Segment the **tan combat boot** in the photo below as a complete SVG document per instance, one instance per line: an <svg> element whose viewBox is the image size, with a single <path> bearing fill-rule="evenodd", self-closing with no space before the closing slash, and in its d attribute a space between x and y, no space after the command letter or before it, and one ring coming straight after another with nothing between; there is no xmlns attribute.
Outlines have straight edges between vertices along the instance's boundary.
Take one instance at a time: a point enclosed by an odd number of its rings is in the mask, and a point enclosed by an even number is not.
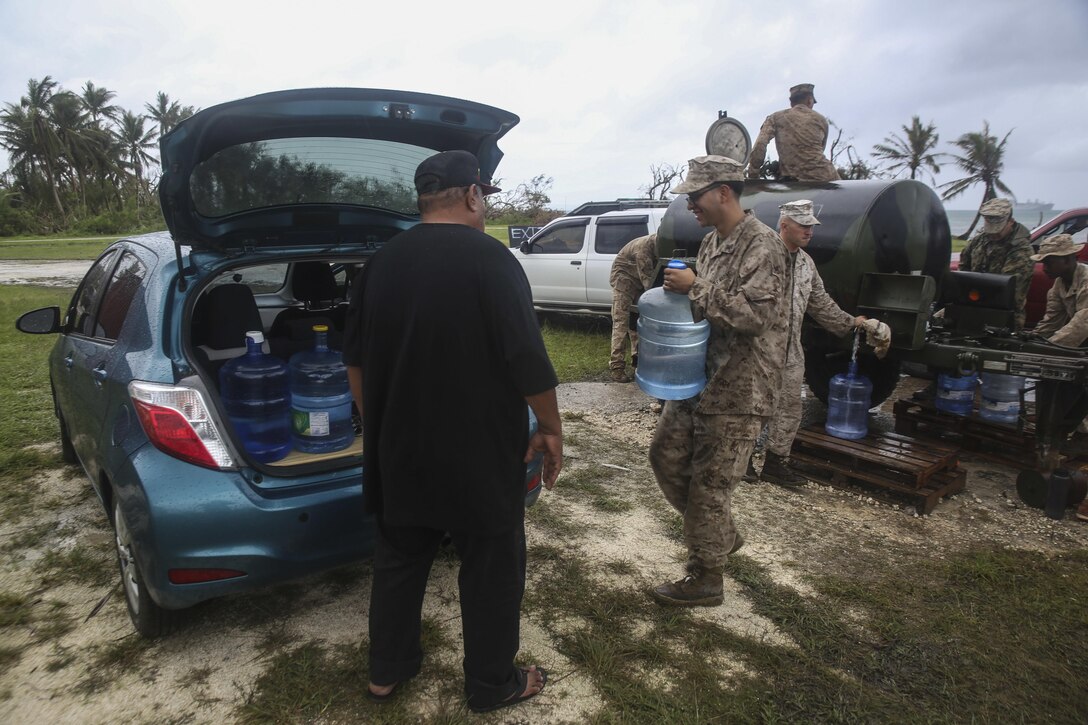
<svg viewBox="0 0 1088 725"><path fill-rule="evenodd" d="M610 372L612 380L619 383L628 383L634 379L625 372L624 368L612 368Z"/></svg>
<svg viewBox="0 0 1088 725"><path fill-rule="evenodd" d="M697 565L690 567L691 572L679 581L663 584L653 589L651 594L658 603L669 606L717 606L723 603L723 567L708 568Z"/></svg>

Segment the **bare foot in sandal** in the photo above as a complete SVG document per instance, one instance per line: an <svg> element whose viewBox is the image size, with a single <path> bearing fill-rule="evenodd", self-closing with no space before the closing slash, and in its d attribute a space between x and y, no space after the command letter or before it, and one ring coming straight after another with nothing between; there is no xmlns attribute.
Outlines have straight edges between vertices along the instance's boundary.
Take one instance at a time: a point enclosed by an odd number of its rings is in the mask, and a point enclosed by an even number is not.
<svg viewBox="0 0 1088 725"><path fill-rule="evenodd" d="M537 695L543 690L547 682L548 674L545 669L533 665L526 668L520 668L525 676L525 682L522 689L513 693L506 699L492 705L481 707L475 707L470 704L470 709L477 713L488 712L516 705Z"/></svg>

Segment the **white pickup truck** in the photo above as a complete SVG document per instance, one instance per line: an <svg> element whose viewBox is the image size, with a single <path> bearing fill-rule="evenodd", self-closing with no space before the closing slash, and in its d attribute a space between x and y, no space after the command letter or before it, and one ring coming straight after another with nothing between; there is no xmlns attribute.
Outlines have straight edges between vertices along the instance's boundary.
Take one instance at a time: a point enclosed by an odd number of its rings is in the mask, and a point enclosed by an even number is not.
<svg viewBox="0 0 1088 725"><path fill-rule="evenodd" d="M599 213L577 214L579 210L595 211L590 205L585 205L570 215L553 220L530 239L511 251L522 265L532 288L534 305L541 310L610 314L612 298L609 276L613 260L620 249L631 240L657 231L667 207L667 202L659 202L653 206L638 206Z"/></svg>

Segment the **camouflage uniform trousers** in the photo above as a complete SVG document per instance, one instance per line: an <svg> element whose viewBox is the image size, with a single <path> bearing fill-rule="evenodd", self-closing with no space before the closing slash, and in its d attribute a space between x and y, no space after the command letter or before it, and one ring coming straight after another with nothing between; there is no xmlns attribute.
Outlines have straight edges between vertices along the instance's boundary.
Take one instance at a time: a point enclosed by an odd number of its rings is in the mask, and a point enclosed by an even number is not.
<svg viewBox="0 0 1088 725"><path fill-rule="evenodd" d="M804 377L804 355L791 355L783 371L781 386L778 391L773 415L768 423L766 449L783 458L788 458L801 421L802 413L802 401L801 394Z"/></svg>
<svg viewBox="0 0 1088 725"><path fill-rule="evenodd" d="M636 295L634 291L621 287L613 289L611 353L609 366L611 370L624 370L626 366L626 342L629 337L631 355L637 355L638 335L636 329L631 324L631 310Z"/></svg>
<svg viewBox="0 0 1088 725"><path fill-rule="evenodd" d="M666 402L650 446L650 461L658 483L666 499L684 518L684 537L688 550L688 569L695 565L710 568L723 566L738 534L731 513L731 494L742 478L759 432L766 420L763 416L726 414L704 414L694 411L698 398L688 400Z"/></svg>

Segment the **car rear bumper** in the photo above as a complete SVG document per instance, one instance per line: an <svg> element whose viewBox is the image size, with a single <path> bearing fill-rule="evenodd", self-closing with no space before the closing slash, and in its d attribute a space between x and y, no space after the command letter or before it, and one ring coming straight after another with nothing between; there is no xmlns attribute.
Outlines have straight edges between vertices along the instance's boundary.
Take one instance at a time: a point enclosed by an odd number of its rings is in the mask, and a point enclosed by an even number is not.
<svg viewBox="0 0 1088 725"><path fill-rule="evenodd" d="M135 452L115 475L115 488L135 544L137 560L146 585L156 603L167 609L185 608L205 600L280 583L319 572L369 555L373 551L375 528L374 517L363 514L361 468L301 479L299 486L265 492L239 472L217 471L184 464L147 445ZM235 570L243 574L225 579L180 584L174 583L182 572L191 577L194 570Z"/></svg>

